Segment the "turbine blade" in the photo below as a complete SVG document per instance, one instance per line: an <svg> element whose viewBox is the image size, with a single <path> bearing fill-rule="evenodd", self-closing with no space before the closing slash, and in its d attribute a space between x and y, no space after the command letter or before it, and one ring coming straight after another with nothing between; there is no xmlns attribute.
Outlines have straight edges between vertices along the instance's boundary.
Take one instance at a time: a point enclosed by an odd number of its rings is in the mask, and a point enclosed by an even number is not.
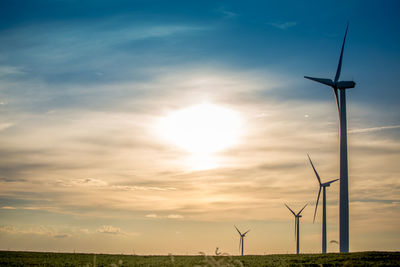
<svg viewBox="0 0 400 267"><path fill-rule="evenodd" d="M239 234L242 235L241 233L235 225L234 226Z"/></svg>
<svg viewBox="0 0 400 267"><path fill-rule="evenodd" d="M285 204L286 207L291 211L294 216L295 216L297 215L293 212L292 208L291 210L289 206Z"/></svg>
<svg viewBox="0 0 400 267"><path fill-rule="evenodd" d="M304 78L317 82L333 87L334 86L334 82L330 79L322 78L318 78L306 76L304 76Z"/></svg>
<svg viewBox="0 0 400 267"><path fill-rule="evenodd" d="M334 93L337 106L339 114L340 117L340 108L338 96L338 89L336 88L332 89L334 90Z"/></svg>
<svg viewBox="0 0 400 267"><path fill-rule="evenodd" d="M318 205L319 201L319 199L321 191L321 186L320 186L317 198L315 209L313 223L315 222L315 219Z"/></svg>
<svg viewBox="0 0 400 267"><path fill-rule="evenodd" d="M297 215L297 216L301 214L301 213L308 204L308 202L299 212Z"/></svg>
<svg viewBox="0 0 400 267"><path fill-rule="evenodd" d="M307 154L308 157L311 165L314 171L319 183L320 186L321 184L321 180L318 173L317 172L309 155Z"/></svg>
<svg viewBox="0 0 400 267"><path fill-rule="evenodd" d="M337 71L336 73L334 82L335 82L336 84L339 79L341 73L342 61L344 48L347 34L349 25L348 23L346 29L343 42L341 50L341 52L338 65Z"/></svg>
<svg viewBox="0 0 400 267"><path fill-rule="evenodd" d="M295 225L294 238L296 242L297 232L297 217L295 217Z"/></svg>
<svg viewBox="0 0 400 267"><path fill-rule="evenodd" d="M336 179L332 180L328 182L324 183L326 184L330 184L329 185L334 182L339 180L340 179Z"/></svg>
<svg viewBox="0 0 400 267"><path fill-rule="evenodd" d="M244 233L243 236L245 236L250 230L250 229Z"/></svg>
<svg viewBox="0 0 400 267"><path fill-rule="evenodd" d="M242 238L241 236L239 243L239 255L241 251L242 242Z"/></svg>

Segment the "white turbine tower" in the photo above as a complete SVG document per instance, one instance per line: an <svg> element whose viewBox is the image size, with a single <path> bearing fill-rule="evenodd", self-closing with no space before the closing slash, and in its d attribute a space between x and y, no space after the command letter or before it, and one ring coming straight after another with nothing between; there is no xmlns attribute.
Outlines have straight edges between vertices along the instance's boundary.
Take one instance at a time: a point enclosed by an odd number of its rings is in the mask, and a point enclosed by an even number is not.
<svg viewBox="0 0 400 267"><path fill-rule="evenodd" d="M241 250L241 256L243 256L244 248L244 239L245 235L251 230L249 230L242 234L236 226L235 227L240 236L239 249L239 253Z"/></svg>
<svg viewBox="0 0 400 267"><path fill-rule="evenodd" d="M322 230L322 253L326 253L327 249L327 239L326 218L326 187L329 187L331 183L335 182L336 181L340 179L338 179L332 180L325 183L321 183L321 181L320 177L315 168L309 155L307 154L308 157L311 165L314 171L316 176L319 183L319 190L316 203L315 209L313 222L315 222L315 219L318 205L321 191L322 188L323 192L323 209Z"/></svg>
<svg viewBox="0 0 400 267"><path fill-rule="evenodd" d="M337 69L334 81L330 79L307 77L309 76L303 76L306 78L329 86L333 88L339 113L340 133L340 202L339 207L340 221L339 225L340 229L340 252L349 252L349 212L348 189L348 170L347 147L347 131L346 108L346 89L353 88L355 87L355 81L339 81L339 79L341 72L343 53L348 29L348 24L347 24ZM338 91L339 90L340 94L338 97Z"/></svg>
<svg viewBox="0 0 400 267"><path fill-rule="evenodd" d="M301 213L307 205L307 204L296 214L289 206L285 204L285 205L292 213L295 217L295 231L296 249L296 254L299 254L299 244L300 246L299 237L299 225L300 221L298 220L302 217Z"/></svg>

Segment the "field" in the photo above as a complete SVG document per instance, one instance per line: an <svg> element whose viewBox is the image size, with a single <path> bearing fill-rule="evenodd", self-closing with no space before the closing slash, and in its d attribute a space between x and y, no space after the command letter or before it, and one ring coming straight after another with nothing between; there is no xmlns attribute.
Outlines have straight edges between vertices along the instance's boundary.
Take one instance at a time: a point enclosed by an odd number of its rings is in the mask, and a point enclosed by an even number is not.
<svg viewBox="0 0 400 267"><path fill-rule="evenodd" d="M207 256L203 255L195 256L145 256L123 255L64 253L19 252L5 251L0 251L0 266L101 266L141 266L145 267L160 266L177 267L204 266L252 266L256 267L267 266L400 266L400 252L363 252L343 254L331 253L325 255L319 254L285 255L270 255L260 256L256 255L242 256Z"/></svg>

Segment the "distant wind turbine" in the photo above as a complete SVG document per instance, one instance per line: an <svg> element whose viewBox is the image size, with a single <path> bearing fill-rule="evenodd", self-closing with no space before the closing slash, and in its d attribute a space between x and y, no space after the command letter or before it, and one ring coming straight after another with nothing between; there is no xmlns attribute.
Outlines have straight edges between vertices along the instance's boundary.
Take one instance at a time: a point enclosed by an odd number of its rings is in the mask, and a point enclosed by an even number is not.
<svg viewBox="0 0 400 267"><path fill-rule="evenodd" d="M307 204L296 214L289 206L285 204L285 205L292 213L295 217L295 231L296 249L296 254L299 254L299 221L300 223L299 219L302 217L301 213L307 205Z"/></svg>
<svg viewBox="0 0 400 267"><path fill-rule="evenodd" d="M241 250L241 256L243 256L244 246L244 239L245 235L251 230L249 230L242 234L236 226L235 227L240 236L239 251L240 252Z"/></svg>
<svg viewBox="0 0 400 267"><path fill-rule="evenodd" d="M347 25L341 50L338 66L334 80L321 78L316 78L305 76L303 77L332 87L334 92L339 113L340 133L340 205L339 209L340 219L340 252L349 252L349 212L348 189L348 170L347 147L347 131L346 108L346 89L354 88L356 83L353 81L338 81L341 73L343 54L347 33L349 24ZM340 91L340 95L338 97L338 90Z"/></svg>
<svg viewBox="0 0 400 267"><path fill-rule="evenodd" d="M329 187L331 183L335 182L336 181L340 179L335 179L325 183L321 183L321 181L320 177L315 168L311 159L309 155L307 154L308 157L311 165L317 178L319 185L319 190L316 203L315 209L313 222L315 222L315 218L319 201L321 190L322 188L323 190L323 209L322 230L322 253L326 253L327 247L327 239L326 218L326 187Z"/></svg>

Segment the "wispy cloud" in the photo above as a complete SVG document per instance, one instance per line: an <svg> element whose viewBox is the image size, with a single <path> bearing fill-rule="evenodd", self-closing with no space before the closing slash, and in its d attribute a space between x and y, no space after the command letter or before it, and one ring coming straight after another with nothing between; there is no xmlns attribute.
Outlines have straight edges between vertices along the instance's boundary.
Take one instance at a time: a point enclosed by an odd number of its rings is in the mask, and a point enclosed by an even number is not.
<svg viewBox="0 0 400 267"><path fill-rule="evenodd" d="M400 125L392 125L388 126L373 127L369 128L355 129L349 131L349 133L364 133L380 131L394 129L399 129L400 127Z"/></svg>
<svg viewBox="0 0 400 267"><path fill-rule="evenodd" d="M119 17L102 21L87 21L84 25L71 22L57 22L49 24L35 24L14 29L6 35L0 35L0 41L7 52L9 65L0 66L0 77L4 79L8 77L12 77L23 73L25 80L29 78L34 79L36 84L42 81L59 85L63 84L102 83L112 80L124 80L128 77L137 76L139 71L153 62L155 56L165 57L165 51L161 51L159 44L161 40L165 41L172 37L176 40L184 39L186 35L207 30L206 26L183 23L142 23L121 21ZM153 47L151 53L140 44L146 42ZM25 58L22 66L20 56ZM22 45L14 46L15 42Z"/></svg>
<svg viewBox="0 0 400 267"><path fill-rule="evenodd" d="M295 22L268 22L270 23L266 23L269 25L279 29L284 30L291 28L297 25L299 23Z"/></svg>
<svg viewBox="0 0 400 267"><path fill-rule="evenodd" d="M118 235L125 234L120 228L111 226L112 225L104 225L96 230L98 231L96 232L106 234Z"/></svg>
<svg viewBox="0 0 400 267"><path fill-rule="evenodd" d="M15 124L11 123L0 123L0 132L9 128L13 126Z"/></svg>
<svg viewBox="0 0 400 267"><path fill-rule="evenodd" d="M156 213L153 213L145 215L146 218L159 219L183 219L184 217L183 215L177 214L160 215L154 214Z"/></svg>
<svg viewBox="0 0 400 267"><path fill-rule="evenodd" d="M3 78L5 77L3 76L14 75L22 74L24 73L21 68L13 66L8 66L0 65L0 77Z"/></svg>
<svg viewBox="0 0 400 267"><path fill-rule="evenodd" d="M166 216L166 218L173 219L180 219L184 218L184 216L177 214L170 214Z"/></svg>
<svg viewBox="0 0 400 267"><path fill-rule="evenodd" d="M69 234L57 234L52 236L55 238L61 239L71 237L71 235Z"/></svg>
<svg viewBox="0 0 400 267"><path fill-rule="evenodd" d="M236 13L226 9L227 8L221 7L217 9L217 12L223 15L224 18L229 18L227 19L233 18L238 16L238 14Z"/></svg>
<svg viewBox="0 0 400 267"><path fill-rule="evenodd" d="M60 233L55 227L43 226L44 225L27 228L23 228L11 225L3 225L5 226L0 226L0 232L10 234L34 235L42 235L55 238L66 238L71 237L71 234L67 233Z"/></svg>
<svg viewBox="0 0 400 267"><path fill-rule="evenodd" d="M12 210L18 209L16 207L8 206L2 206L1 209Z"/></svg>

